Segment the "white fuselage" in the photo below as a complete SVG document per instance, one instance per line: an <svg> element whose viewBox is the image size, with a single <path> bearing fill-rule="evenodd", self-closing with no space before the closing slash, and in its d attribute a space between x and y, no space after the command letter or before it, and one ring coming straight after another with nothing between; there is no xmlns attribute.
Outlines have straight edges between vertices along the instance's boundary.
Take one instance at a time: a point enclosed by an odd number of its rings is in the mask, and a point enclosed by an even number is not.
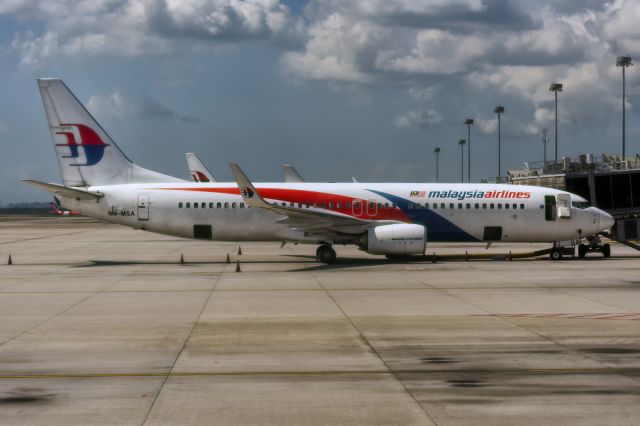
<svg viewBox="0 0 640 426"><path fill-rule="evenodd" d="M471 241L548 242L573 240L595 234L611 226L614 222L610 215L596 208L577 208L572 206L568 192L541 187L495 184L373 183L255 183L259 194L269 202L296 208L331 212L363 219L421 224L427 228L427 241ZM183 183L128 184L91 187L87 190L103 193L103 197L97 200L77 200L60 197L64 207L101 220L158 233L188 238L203 237L194 234L196 225L210 227L210 239L221 241L289 241L313 243L356 243L357 237L353 235L337 235L325 236L298 231L279 221L284 216L259 208L248 208L239 193L236 183ZM500 230L498 238L487 238L487 228ZM559 209L568 198L569 204L560 216ZM547 206L553 199L555 206Z"/></svg>

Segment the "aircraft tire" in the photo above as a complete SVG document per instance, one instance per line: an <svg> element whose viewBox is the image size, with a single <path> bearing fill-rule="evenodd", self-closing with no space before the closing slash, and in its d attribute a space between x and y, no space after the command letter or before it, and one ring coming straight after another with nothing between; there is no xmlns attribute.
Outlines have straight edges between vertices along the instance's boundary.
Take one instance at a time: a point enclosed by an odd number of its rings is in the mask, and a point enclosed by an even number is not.
<svg viewBox="0 0 640 426"><path fill-rule="evenodd" d="M329 245L322 245L317 248L316 257L320 262L324 263L329 264L334 262L336 258L336 253L334 249Z"/></svg>

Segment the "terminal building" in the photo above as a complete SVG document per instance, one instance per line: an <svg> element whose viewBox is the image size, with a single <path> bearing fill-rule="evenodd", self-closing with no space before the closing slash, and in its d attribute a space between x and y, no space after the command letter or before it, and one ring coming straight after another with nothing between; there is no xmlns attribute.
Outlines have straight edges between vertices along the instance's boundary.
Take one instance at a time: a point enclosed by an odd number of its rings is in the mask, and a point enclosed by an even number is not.
<svg viewBox="0 0 640 426"><path fill-rule="evenodd" d="M584 154L575 159L564 157L558 162L553 161L525 163L524 170L508 170L509 179L513 184L542 186L565 190L583 197L592 205L608 212L616 219L613 237L619 241L640 240L640 154L633 157L626 157L623 161L619 156L606 154L595 156L591 154Z"/></svg>

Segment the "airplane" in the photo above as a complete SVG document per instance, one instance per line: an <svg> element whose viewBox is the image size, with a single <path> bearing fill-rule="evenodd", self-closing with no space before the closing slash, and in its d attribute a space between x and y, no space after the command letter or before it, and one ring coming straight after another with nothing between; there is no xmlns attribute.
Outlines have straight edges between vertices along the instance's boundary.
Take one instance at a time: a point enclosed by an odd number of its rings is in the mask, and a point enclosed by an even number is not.
<svg viewBox="0 0 640 426"><path fill-rule="evenodd" d="M213 175L195 153L186 153L185 155L190 175L193 182L214 182L218 181L213 177ZM292 165L288 164L283 164L282 167L284 178L284 182L305 182L304 179Z"/></svg>
<svg viewBox="0 0 640 426"><path fill-rule="evenodd" d="M316 257L322 263L330 263L336 260L334 245L355 245L367 253L391 257L425 254L428 242L545 242L554 244L549 256L555 260L561 259L560 242L575 241L596 235L614 224L612 216L599 209L572 202L573 195L565 191L541 187L503 184L405 183L333 183L277 182L253 183L235 162L229 165L236 182L194 183L143 168L130 160L60 79L38 79L38 84L63 181L63 185L30 180L24 182L54 193L64 207L103 221L162 234L197 239L221 241L266 241L317 244Z"/></svg>
<svg viewBox="0 0 640 426"><path fill-rule="evenodd" d="M77 211L69 210L63 210L59 208L55 202L51 202L50 204L50 208L51 208L50 212L57 215L62 216L80 215L81 213Z"/></svg>
<svg viewBox="0 0 640 426"><path fill-rule="evenodd" d="M189 172L193 182L216 182L216 180L204 164L195 153L187 153L185 154Z"/></svg>

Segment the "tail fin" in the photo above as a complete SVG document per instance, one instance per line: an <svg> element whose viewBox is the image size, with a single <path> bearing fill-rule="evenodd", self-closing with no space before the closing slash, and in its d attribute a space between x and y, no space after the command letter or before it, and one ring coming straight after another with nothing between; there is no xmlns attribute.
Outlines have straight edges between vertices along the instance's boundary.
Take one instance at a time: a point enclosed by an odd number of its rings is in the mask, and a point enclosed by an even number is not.
<svg viewBox="0 0 640 426"><path fill-rule="evenodd" d="M61 80L57 79L38 79L38 84L64 185L76 187L131 183L178 182L180 179L148 170L134 164L121 150Z"/></svg>
<svg viewBox="0 0 640 426"><path fill-rule="evenodd" d="M204 164L195 153L186 153L186 159L189 171L193 181L196 182L216 182L216 180Z"/></svg>

